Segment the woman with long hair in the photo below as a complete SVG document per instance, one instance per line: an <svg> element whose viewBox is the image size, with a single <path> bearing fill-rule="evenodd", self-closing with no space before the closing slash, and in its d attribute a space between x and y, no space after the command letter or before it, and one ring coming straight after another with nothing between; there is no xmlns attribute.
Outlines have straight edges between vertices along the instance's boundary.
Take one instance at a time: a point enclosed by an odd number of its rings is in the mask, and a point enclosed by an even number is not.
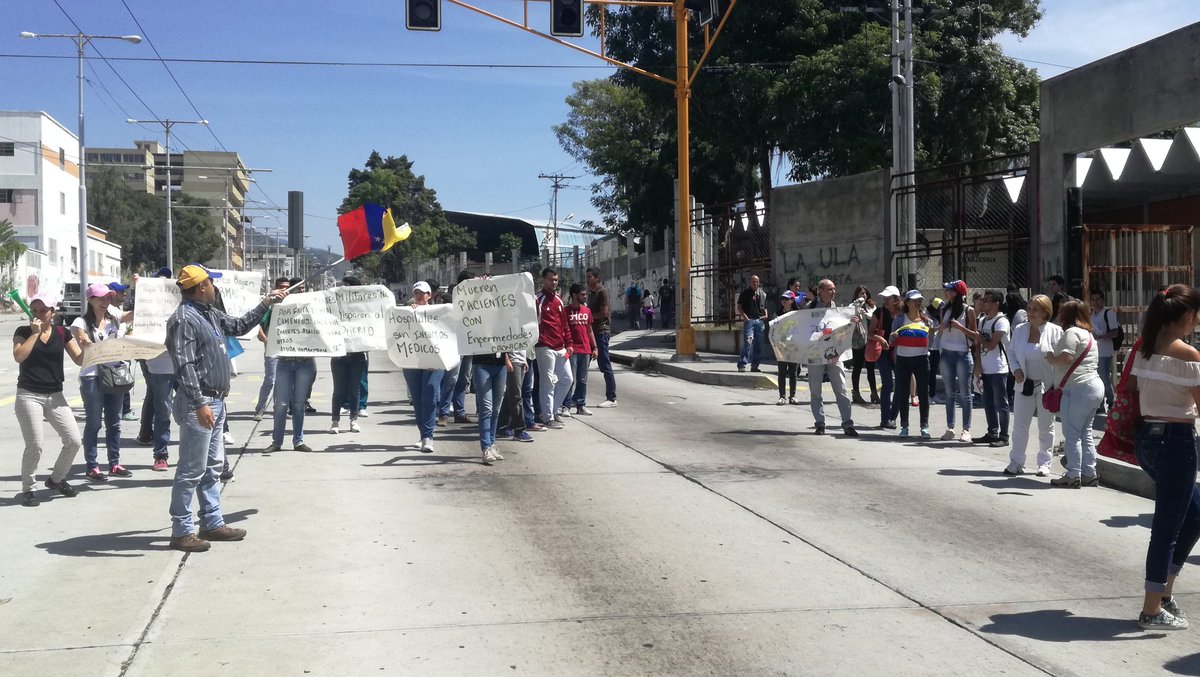
<svg viewBox="0 0 1200 677"><path fill-rule="evenodd" d="M894 397L893 360L889 339L894 317L900 313L900 293L895 286L887 286L879 295L882 299L882 303L873 314L868 332L868 340L880 344L882 351L876 363L882 383L880 396L881 428L894 430L898 407Z"/></svg>
<svg viewBox="0 0 1200 677"><path fill-rule="evenodd" d="M933 297L926 307L926 319L930 326L929 349L929 365L928 396L931 404L941 403L936 396L936 385L940 364L940 335L937 330L940 325L941 309L944 302L941 297Z"/></svg>
<svg viewBox="0 0 1200 677"><path fill-rule="evenodd" d="M795 398L797 377L798 363L779 360L777 362L779 398L776 405L800 404ZM788 289L781 296L781 316L796 309L796 293Z"/></svg>
<svg viewBox="0 0 1200 677"><path fill-rule="evenodd" d="M1006 475L1015 476L1023 473L1032 421L1036 417L1039 432L1037 446L1037 475L1041 477L1049 476L1055 439L1054 414L1042 407L1042 396L1048 386L1052 385L1053 371L1042 354L1053 348L1063 336L1062 328L1050 322L1052 310L1051 298L1038 294L1030 300L1026 309L1028 321L1017 325L1013 330L1008 352L1016 387L1011 434L1010 464L1003 470Z"/></svg>
<svg viewBox="0 0 1200 677"><path fill-rule="evenodd" d="M1200 292L1188 285L1175 284L1155 296L1147 309L1141 334L1142 346L1130 359L1134 360L1129 387L1137 391L1142 419L1136 435L1134 450L1140 465L1155 482L1155 506L1146 561L1144 605L1138 620L1139 627L1149 630L1182 630L1188 627L1186 616L1172 596L1174 582L1200 536L1200 492L1197 488L1197 438L1195 423L1200 405L1200 352L1185 342L1194 332L1200 307Z"/></svg>
<svg viewBox="0 0 1200 677"><path fill-rule="evenodd" d="M870 402L875 404L879 401L876 383L875 362L866 362L865 357L867 338L867 331L871 317L876 308L869 290L866 286L859 285L854 292L852 304L860 321L855 326L852 342L852 401L856 404L864 405L868 403L859 392L860 376L865 366L871 395Z"/></svg>
<svg viewBox="0 0 1200 677"><path fill-rule="evenodd" d="M1051 481L1054 486L1076 488L1083 486L1098 486L1095 445L1092 435L1092 424L1096 411L1104 397L1104 389L1098 373L1098 353L1091 331L1090 312L1084 301L1070 300L1060 304L1058 323L1065 331L1052 350L1046 353L1046 361L1056 368L1055 378L1059 384L1065 378L1059 415L1064 431L1065 442L1064 451L1066 474Z"/></svg>
<svg viewBox="0 0 1200 677"><path fill-rule="evenodd" d="M891 342L895 351L895 372L900 423L900 437L909 437L909 407L907 403L912 392L914 380L920 415L920 438L930 440L929 421L929 402L927 381L929 377L929 339L930 327L922 309L924 299L919 290L911 290L906 293L902 312L894 319Z"/></svg>
<svg viewBox="0 0 1200 677"><path fill-rule="evenodd" d="M108 479L98 466L98 436L101 428L105 428L105 443L109 468L108 477L129 477L132 473L120 464L121 417L123 402L123 393L107 393L102 390L99 381L97 364L80 370L80 391L85 413L85 422L82 441L85 460L87 466L86 477L95 482L104 482ZM95 283L89 285L86 292L88 304L84 314L72 322L71 331L77 343L82 347L105 340L115 339L119 337L120 320L109 314L109 308L116 294L105 284Z"/></svg>
<svg viewBox="0 0 1200 677"><path fill-rule="evenodd" d="M947 441L955 440L956 403L962 409L963 425L960 441L970 444L973 440L970 432L972 405L972 378L974 367L969 336L976 333L976 312L967 302L968 287L963 280L955 280L944 285L944 300L938 332L940 343L940 371L946 394L946 408L947 430L940 439Z"/></svg>

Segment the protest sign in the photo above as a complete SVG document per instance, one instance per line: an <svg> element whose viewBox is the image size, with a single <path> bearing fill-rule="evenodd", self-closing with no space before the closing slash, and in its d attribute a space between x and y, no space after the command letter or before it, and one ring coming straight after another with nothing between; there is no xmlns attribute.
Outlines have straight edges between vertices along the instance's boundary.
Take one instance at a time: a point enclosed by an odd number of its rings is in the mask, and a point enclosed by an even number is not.
<svg viewBox="0 0 1200 677"><path fill-rule="evenodd" d="M855 315L854 308L815 308L789 312L771 321L769 335L777 360L800 363L819 362L830 364L850 359L854 326L851 321Z"/></svg>
<svg viewBox="0 0 1200 677"><path fill-rule="evenodd" d="M265 294L262 289L263 273L258 271L214 270L215 273L220 273L222 277L214 281L219 290L224 311L229 315L236 318L240 318L258 306L262 301ZM245 337L256 335L257 327L248 331ZM139 288L142 283L139 279Z"/></svg>
<svg viewBox="0 0 1200 677"><path fill-rule="evenodd" d="M86 368L97 364L144 359L152 359L162 354L166 349L161 341L130 337L99 341L88 345L83 348L83 360L80 368Z"/></svg>
<svg viewBox="0 0 1200 677"><path fill-rule="evenodd" d="M266 350L267 357L328 357L345 355L346 351L343 329L336 317L328 310L325 292L309 292L288 295L283 301L273 306Z"/></svg>
<svg viewBox="0 0 1200 677"><path fill-rule="evenodd" d="M456 315L454 307L448 303L415 307L393 307L388 311L387 324L388 356L395 365L402 368L433 369L451 369L459 363L458 342L455 323Z"/></svg>
<svg viewBox="0 0 1200 677"><path fill-rule="evenodd" d="M453 299L458 350L461 355L469 355L516 351L523 352L536 342L539 335L532 277L528 272L487 278L475 278L462 281L455 285Z"/></svg>
<svg viewBox="0 0 1200 677"><path fill-rule="evenodd" d="M337 318L343 329L347 353L387 349L387 339L386 314L395 304L395 296L387 287L380 285L368 285L364 286L344 286L325 292L327 299L329 312Z"/></svg>
<svg viewBox="0 0 1200 677"><path fill-rule="evenodd" d="M141 278L138 283L135 298L136 299L132 335L140 339L149 340L157 340L160 344L165 342L167 321L179 306L181 298L179 289L173 279L157 278Z"/></svg>

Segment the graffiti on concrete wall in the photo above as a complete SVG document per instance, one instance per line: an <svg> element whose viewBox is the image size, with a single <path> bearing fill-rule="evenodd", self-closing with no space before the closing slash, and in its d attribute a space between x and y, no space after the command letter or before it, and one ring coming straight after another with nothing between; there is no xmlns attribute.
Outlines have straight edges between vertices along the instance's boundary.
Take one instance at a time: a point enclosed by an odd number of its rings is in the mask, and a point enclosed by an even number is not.
<svg viewBox="0 0 1200 677"><path fill-rule="evenodd" d="M878 256L865 247L860 250L858 243L844 243L840 244L800 246L795 247L781 246L781 256L785 277L796 277L807 287L815 286L821 279L829 279L841 286L882 279L882 270L879 266Z"/></svg>

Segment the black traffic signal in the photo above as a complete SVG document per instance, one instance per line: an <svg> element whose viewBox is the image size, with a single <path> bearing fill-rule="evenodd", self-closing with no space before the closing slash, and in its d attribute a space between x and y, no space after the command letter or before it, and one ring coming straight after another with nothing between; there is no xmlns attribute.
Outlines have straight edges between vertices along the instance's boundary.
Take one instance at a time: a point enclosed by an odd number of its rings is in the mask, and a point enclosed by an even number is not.
<svg viewBox="0 0 1200 677"><path fill-rule="evenodd" d="M566 37L583 37L583 0L551 0L551 28L550 33L555 36Z"/></svg>
<svg viewBox="0 0 1200 677"><path fill-rule="evenodd" d="M440 0L406 0L406 25L409 30L439 31L441 27L440 22Z"/></svg>

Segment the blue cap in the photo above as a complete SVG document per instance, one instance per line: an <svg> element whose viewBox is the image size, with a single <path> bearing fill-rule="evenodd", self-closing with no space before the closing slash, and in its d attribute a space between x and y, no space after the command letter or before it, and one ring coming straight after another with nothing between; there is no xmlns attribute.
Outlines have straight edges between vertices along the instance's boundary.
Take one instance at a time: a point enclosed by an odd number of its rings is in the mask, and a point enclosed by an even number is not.
<svg viewBox="0 0 1200 677"><path fill-rule="evenodd" d="M171 267L165 266L159 269L154 275L154 277L159 278L169 278L173 277L173 273Z"/></svg>
<svg viewBox="0 0 1200 677"><path fill-rule="evenodd" d="M109 289L116 292L121 293L125 292L129 289L129 285L126 285L114 282L108 284Z"/></svg>

